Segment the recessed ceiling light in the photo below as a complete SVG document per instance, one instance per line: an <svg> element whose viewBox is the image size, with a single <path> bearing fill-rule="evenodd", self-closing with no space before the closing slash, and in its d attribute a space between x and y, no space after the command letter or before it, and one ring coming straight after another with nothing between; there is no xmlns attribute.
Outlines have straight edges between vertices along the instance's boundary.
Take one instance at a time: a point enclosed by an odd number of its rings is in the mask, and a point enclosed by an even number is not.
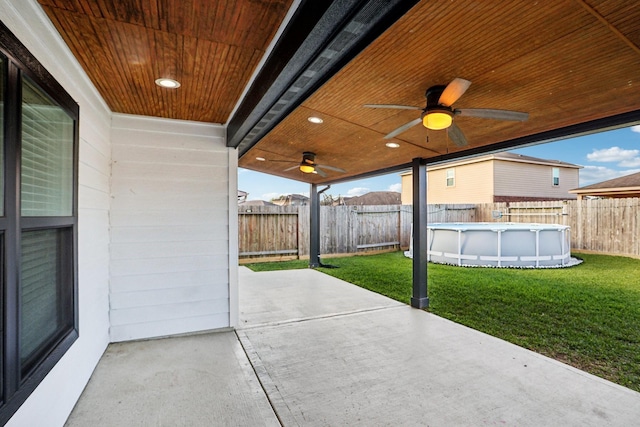
<svg viewBox="0 0 640 427"><path fill-rule="evenodd" d="M262 157L256 157L255 159L258 161L265 161L266 159Z"/></svg>
<svg viewBox="0 0 640 427"><path fill-rule="evenodd" d="M318 117L312 116L313 117L308 117L308 121L312 123L319 124L323 123L323 119L322 119Z"/></svg>
<svg viewBox="0 0 640 427"><path fill-rule="evenodd" d="M397 148L401 145L400 144L393 142L389 142L385 144L387 147L392 148Z"/></svg>
<svg viewBox="0 0 640 427"><path fill-rule="evenodd" d="M159 86L166 88L174 89L180 87L181 84L177 81L172 79L166 78L160 78L155 80L155 83Z"/></svg>

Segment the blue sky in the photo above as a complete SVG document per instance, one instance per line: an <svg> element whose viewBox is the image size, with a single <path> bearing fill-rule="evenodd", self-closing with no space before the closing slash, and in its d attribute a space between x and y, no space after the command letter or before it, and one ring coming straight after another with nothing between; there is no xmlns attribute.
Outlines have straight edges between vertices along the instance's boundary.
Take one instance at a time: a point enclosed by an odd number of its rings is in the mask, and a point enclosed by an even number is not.
<svg viewBox="0 0 640 427"><path fill-rule="evenodd" d="M511 151L517 153L547 159L559 160L584 166L580 171L580 186L587 185L640 171L640 125L631 127L543 144ZM238 172L238 188L249 193L248 200L269 200L283 194L301 194L308 195L310 188L309 184L260 173L240 168ZM334 196L356 196L372 191L400 191L400 174L395 173L334 185L326 192Z"/></svg>

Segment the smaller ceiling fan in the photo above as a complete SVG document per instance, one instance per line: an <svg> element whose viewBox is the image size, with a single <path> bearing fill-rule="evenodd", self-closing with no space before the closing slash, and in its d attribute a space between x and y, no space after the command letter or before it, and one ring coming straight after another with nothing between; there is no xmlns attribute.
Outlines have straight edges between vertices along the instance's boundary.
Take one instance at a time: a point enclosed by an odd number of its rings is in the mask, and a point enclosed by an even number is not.
<svg viewBox="0 0 640 427"><path fill-rule="evenodd" d="M501 120L518 121L525 121L530 117L528 113L506 110L478 108L464 109L455 109L451 106L464 94L471 84L470 81L460 78L456 78L447 85L432 86L426 91L425 95L427 102L424 108L413 106L389 104L365 104L364 106L370 108L378 108L422 110L421 117L413 120L399 127L388 134L383 138L390 139L406 131L422 122L425 127L432 130L439 130L448 129L451 140L458 146L466 146L468 142L462 131L453 121L455 115Z"/></svg>
<svg viewBox="0 0 640 427"><path fill-rule="evenodd" d="M317 164L315 161L316 153L308 152L304 152L301 163L298 165L293 166L286 169L283 171L289 171L298 168L301 172L309 174L310 173L315 173L323 177L327 177L327 173L323 169L342 173L347 172L340 168L335 167L326 165Z"/></svg>

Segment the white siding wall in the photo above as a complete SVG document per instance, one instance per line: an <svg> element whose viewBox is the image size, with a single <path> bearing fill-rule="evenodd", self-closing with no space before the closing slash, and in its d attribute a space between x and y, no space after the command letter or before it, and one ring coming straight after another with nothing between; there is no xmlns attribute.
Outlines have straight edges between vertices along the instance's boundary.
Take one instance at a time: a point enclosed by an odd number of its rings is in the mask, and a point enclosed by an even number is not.
<svg viewBox="0 0 640 427"><path fill-rule="evenodd" d="M78 398L109 341L108 329L109 227L110 125L111 115L108 109L40 7L35 0L1 0L0 5L0 18L9 28L80 105L79 218L79 319L80 337L6 425L11 426L56 426L63 425Z"/></svg>
<svg viewBox="0 0 640 427"><path fill-rule="evenodd" d="M237 260L230 261L229 215L230 211L230 188L236 185L228 177L237 173L231 162L230 149L226 147L223 128L217 125L114 114L112 136L113 146L111 236L111 338L113 342L230 327L230 278L234 275L228 266L236 264Z"/></svg>
<svg viewBox="0 0 640 427"><path fill-rule="evenodd" d="M495 196L519 196L536 197L556 199L575 199L576 195L567 193L569 189L577 188L579 185L578 180L579 170L575 168L571 168L559 167L560 171L560 177L559 186L553 186L552 175L552 169L554 166L519 162L501 161L494 161L495 175Z"/></svg>

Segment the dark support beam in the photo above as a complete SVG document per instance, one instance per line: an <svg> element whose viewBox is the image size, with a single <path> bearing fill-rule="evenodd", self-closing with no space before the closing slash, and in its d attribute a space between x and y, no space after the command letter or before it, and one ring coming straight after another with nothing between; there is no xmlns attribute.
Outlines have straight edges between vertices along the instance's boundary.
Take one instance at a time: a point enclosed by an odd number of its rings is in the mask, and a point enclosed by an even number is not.
<svg viewBox="0 0 640 427"><path fill-rule="evenodd" d="M426 184L426 162L420 158L414 158L412 163L413 195L413 290L411 301L411 307L422 309L429 306L429 299L427 295L427 203L426 192L427 188Z"/></svg>
<svg viewBox="0 0 640 427"><path fill-rule="evenodd" d="M420 0L301 0L296 9L235 113L230 119L227 126L227 146L237 148L240 158L290 113L414 6Z"/></svg>
<svg viewBox="0 0 640 427"><path fill-rule="evenodd" d="M316 184L311 184L310 193L310 241L309 252L310 256L309 263L309 268L316 268L320 266L320 241L319 237L320 231L320 203L318 190Z"/></svg>

